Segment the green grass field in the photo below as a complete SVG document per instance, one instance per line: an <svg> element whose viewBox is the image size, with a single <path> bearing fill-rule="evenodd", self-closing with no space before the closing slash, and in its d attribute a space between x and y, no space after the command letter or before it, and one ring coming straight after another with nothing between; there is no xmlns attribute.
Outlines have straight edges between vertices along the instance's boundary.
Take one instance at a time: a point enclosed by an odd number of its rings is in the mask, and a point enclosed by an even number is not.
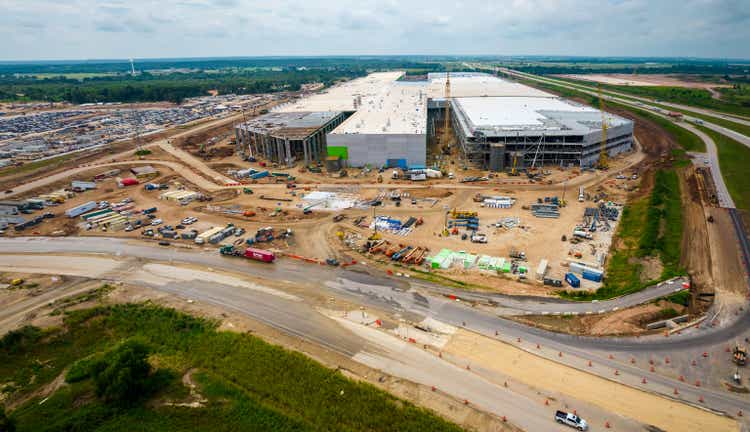
<svg viewBox="0 0 750 432"><path fill-rule="evenodd" d="M150 347L149 361L160 378L161 386L145 400L135 405L114 404L96 396L94 382L84 374L67 374L73 382L59 389L42 404L40 396L32 398L11 413L19 431L181 431L185 430L230 431L457 431L461 429L429 412L367 384L348 379L339 372L325 367L302 354L271 345L252 335L217 331L215 323L149 304L130 304L80 310L67 313L63 327L44 330L29 327L6 336L0 342L0 372L5 392L11 400L33 392L51 381L78 360L92 356L103 358L125 340L136 341ZM196 367L197 391L208 400L202 408L167 406L164 401L185 401L189 391L181 382L182 374Z"/></svg>
<svg viewBox="0 0 750 432"><path fill-rule="evenodd" d="M702 131L711 137L717 145L719 161L723 178L732 197L737 207L744 210L750 210L750 177L748 167L748 163L750 163L750 149L739 142L702 126L696 126Z"/></svg>

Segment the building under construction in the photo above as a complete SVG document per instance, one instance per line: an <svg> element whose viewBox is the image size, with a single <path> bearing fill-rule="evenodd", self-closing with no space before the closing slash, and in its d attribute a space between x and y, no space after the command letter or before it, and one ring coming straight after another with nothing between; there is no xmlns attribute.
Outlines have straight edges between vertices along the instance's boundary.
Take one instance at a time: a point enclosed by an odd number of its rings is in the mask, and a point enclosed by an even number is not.
<svg viewBox="0 0 750 432"><path fill-rule="evenodd" d="M500 171L548 165L586 167L596 165L602 148L602 120L606 118L608 156L633 149L633 123L629 120L569 101L534 88L483 73L430 73L425 81L402 81L403 72L379 72L341 84L314 95L277 108L273 112L236 126L238 148L245 156L260 157L289 166L298 161L320 161L329 156L340 157L343 166L420 166L427 160L427 142L436 135L435 119L444 118L448 109L451 141L457 145L466 161L479 168Z"/></svg>
<svg viewBox="0 0 750 432"><path fill-rule="evenodd" d="M235 137L239 152L246 157L263 158L290 166L297 161L303 161L307 164L313 161L320 161L325 158L326 150L326 135L340 125L348 115L339 111L319 111L317 112L272 112L238 125L235 129Z"/></svg>
<svg viewBox="0 0 750 432"><path fill-rule="evenodd" d="M549 97L515 97L461 98L451 99L453 129L462 152L472 164L494 171L503 171L514 166L518 169L539 167L545 165L589 167L597 165L602 147L602 111L559 98ZM606 151L610 157L633 149L633 121L606 113L604 117L607 125L607 136Z"/></svg>

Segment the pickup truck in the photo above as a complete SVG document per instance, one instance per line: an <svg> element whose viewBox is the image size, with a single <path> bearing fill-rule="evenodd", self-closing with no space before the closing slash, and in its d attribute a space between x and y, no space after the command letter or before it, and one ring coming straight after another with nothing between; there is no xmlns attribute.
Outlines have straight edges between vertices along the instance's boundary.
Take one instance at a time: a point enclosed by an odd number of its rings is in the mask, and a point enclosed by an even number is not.
<svg viewBox="0 0 750 432"><path fill-rule="evenodd" d="M559 423L568 425L581 431L585 431L588 430L588 426L585 420L582 419L575 414L563 412L558 410L555 415L555 420Z"/></svg>

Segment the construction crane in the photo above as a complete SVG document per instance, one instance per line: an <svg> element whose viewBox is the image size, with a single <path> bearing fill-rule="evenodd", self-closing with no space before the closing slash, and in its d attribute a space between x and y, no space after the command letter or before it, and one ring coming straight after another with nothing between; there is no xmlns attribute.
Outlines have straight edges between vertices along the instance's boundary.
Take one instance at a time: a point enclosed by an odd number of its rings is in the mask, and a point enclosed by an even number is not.
<svg viewBox="0 0 750 432"><path fill-rule="evenodd" d="M445 96L445 109L444 122L441 140L441 143L444 153L450 154L452 142L452 135L450 129L450 100L451 96L450 83L450 71L446 71Z"/></svg>
<svg viewBox="0 0 750 432"><path fill-rule="evenodd" d="M607 128L606 115L604 109L604 100L602 95L601 84L598 84L598 91L599 107L601 112L602 124L602 135L601 146L598 164L598 168L604 170L608 168L607 141Z"/></svg>

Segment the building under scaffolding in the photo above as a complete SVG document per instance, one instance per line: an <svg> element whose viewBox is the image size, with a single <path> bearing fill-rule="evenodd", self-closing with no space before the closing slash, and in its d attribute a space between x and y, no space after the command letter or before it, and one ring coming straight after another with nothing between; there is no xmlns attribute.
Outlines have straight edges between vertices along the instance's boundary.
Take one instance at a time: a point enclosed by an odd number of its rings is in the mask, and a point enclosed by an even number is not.
<svg viewBox="0 0 750 432"><path fill-rule="evenodd" d="M262 157L268 160L289 166L293 165L297 161L303 161L307 164L313 161L321 161L325 158L326 140L326 135L341 124L347 117L347 113L331 111L320 111L318 112L272 112L253 119L239 125L235 129L238 152L246 157Z"/></svg>
<svg viewBox="0 0 750 432"><path fill-rule="evenodd" d="M601 147L602 116L599 110L559 98L541 97L468 97L452 99L453 127L462 152L473 165L494 171L502 171L511 166L515 157L518 168L548 165L590 167L596 165ZM606 148L610 156L631 150L633 145L633 121L606 113L608 131Z"/></svg>

